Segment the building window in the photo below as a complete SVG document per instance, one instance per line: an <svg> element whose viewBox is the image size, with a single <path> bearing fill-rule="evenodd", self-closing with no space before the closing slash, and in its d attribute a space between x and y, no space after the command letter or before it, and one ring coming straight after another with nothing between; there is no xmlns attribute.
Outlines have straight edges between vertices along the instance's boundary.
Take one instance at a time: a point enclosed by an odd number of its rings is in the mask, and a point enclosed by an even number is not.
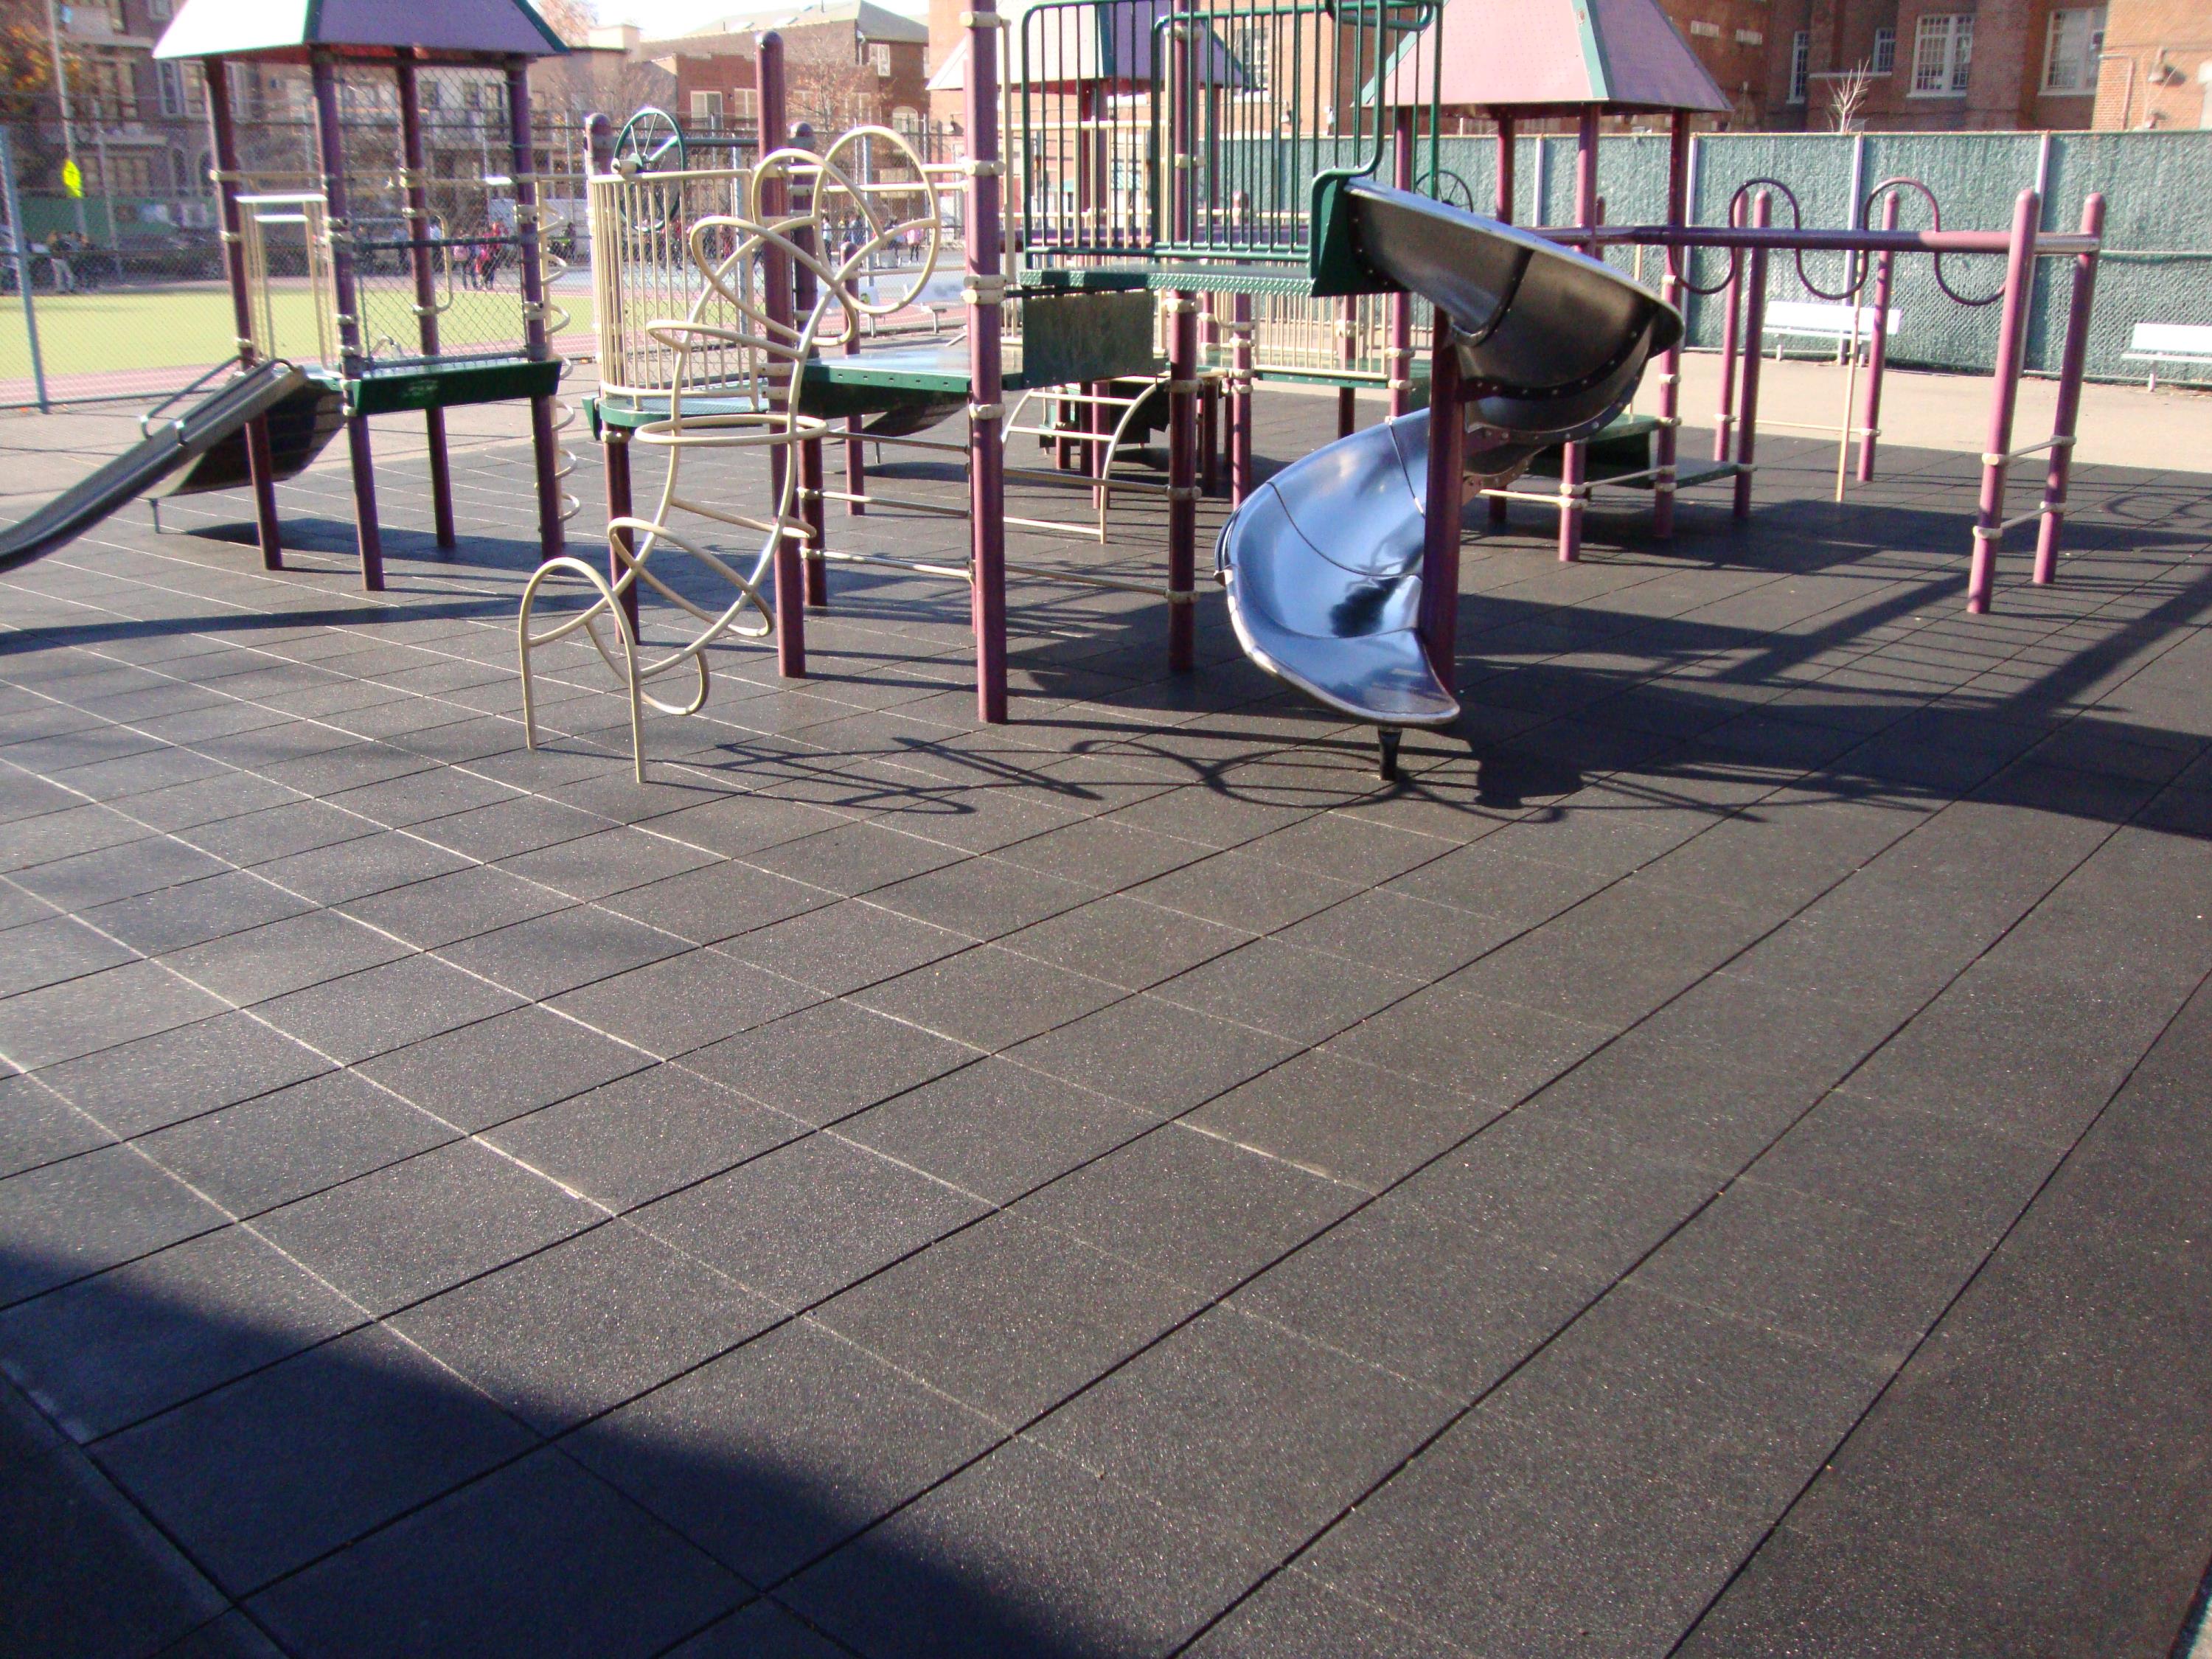
<svg viewBox="0 0 2212 1659"><path fill-rule="evenodd" d="M2057 9L2050 14L2043 89L2046 93L2075 94L2094 92L2097 87L2099 60L2104 37L2106 10L2105 7Z"/></svg>
<svg viewBox="0 0 2212 1659"><path fill-rule="evenodd" d="M1804 104L1807 100L1809 70L1809 31L1796 31L1792 38L1790 82L1787 102L1793 104Z"/></svg>
<svg viewBox="0 0 2212 1659"><path fill-rule="evenodd" d="M1759 30L1739 29L1735 32L1735 40L1738 45L1754 48L1763 44L1763 34Z"/></svg>
<svg viewBox="0 0 2212 1659"><path fill-rule="evenodd" d="M1272 20L1238 24L1232 31L1229 44L1231 53L1243 76L1236 89L1247 96L1260 97L1267 94L1270 79L1269 50Z"/></svg>
<svg viewBox="0 0 2212 1659"><path fill-rule="evenodd" d="M1718 39L1720 33L1719 26L1712 22L1702 21L1692 21L1689 25L1689 33L1692 37Z"/></svg>
<svg viewBox="0 0 2212 1659"><path fill-rule="evenodd" d="M881 77L889 77L893 74L891 48L888 44L874 43L869 46L870 59L875 73Z"/></svg>
<svg viewBox="0 0 2212 1659"><path fill-rule="evenodd" d="M900 106L894 108L891 118L892 129L902 136L911 137L919 134L921 128L921 121L918 112L911 106Z"/></svg>
<svg viewBox="0 0 2212 1659"><path fill-rule="evenodd" d="M722 123L724 110L724 94L719 91L694 91L690 95L690 116L695 124L711 129L719 129Z"/></svg>
<svg viewBox="0 0 2212 1659"><path fill-rule="evenodd" d="M757 88L750 87L738 87L734 91L734 106L737 116L743 120L752 121L757 118Z"/></svg>
<svg viewBox="0 0 2212 1659"><path fill-rule="evenodd" d="M1875 29L1870 64L1873 72L1878 75L1888 75L1894 72L1896 34L1894 27L1884 26Z"/></svg>
<svg viewBox="0 0 2212 1659"><path fill-rule="evenodd" d="M1916 34L1912 96L1948 96L1966 92L1969 82L1974 16L1969 14L1924 15L1918 21Z"/></svg>
<svg viewBox="0 0 2212 1659"><path fill-rule="evenodd" d="M165 23L173 16L173 0L147 0L146 10L149 20Z"/></svg>
<svg viewBox="0 0 2212 1659"><path fill-rule="evenodd" d="M82 92L93 119L106 123L135 122L138 118L136 82L129 63L117 58L94 55L85 59Z"/></svg>
<svg viewBox="0 0 2212 1659"><path fill-rule="evenodd" d="M158 61L155 65L161 112L165 117L182 117L186 112L185 88L182 66L175 61Z"/></svg>

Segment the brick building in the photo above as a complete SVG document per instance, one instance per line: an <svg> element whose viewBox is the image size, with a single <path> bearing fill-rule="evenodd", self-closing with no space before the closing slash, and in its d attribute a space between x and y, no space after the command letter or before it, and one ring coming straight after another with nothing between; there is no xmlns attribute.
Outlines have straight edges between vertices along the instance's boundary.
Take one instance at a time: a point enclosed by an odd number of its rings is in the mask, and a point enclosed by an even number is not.
<svg viewBox="0 0 2212 1659"><path fill-rule="evenodd" d="M2106 130L2150 128L2212 128L2212 0L2112 0L2100 46L2101 72L2096 86L2094 126Z"/></svg>
<svg viewBox="0 0 2212 1659"><path fill-rule="evenodd" d="M926 71L929 33L924 24L864 0L817 0L803 6L779 5L735 14L678 36L641 39L631 48L639 58L656 64L673 77L676 112L698 129L749 131L757 120L754 38L772 28L785 40L792 120L810 122L825 134L867 123L904 131L919 131L929 109Z"/></svg>

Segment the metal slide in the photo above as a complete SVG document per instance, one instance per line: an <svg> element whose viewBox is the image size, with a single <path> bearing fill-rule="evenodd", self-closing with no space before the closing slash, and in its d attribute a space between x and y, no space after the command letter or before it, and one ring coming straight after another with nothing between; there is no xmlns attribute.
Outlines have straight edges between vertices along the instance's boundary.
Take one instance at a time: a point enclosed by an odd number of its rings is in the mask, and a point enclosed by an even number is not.
<svg viewBox="0 0 2212 1659"><path fill-rule="evenodd" d="M1341 714L1382 727L1385 775L1390 775L1399 729L1445 725L1458 716L1457 701L1425 653L1419 632L1430 414L1425 410L1358 432L1292 464L1251 494L1224 527L1216 553L1237 637L1256 665ZM1426 198L1355 179L1335 205L1344 254L1381 287L1401 287L1425 296L1451 319L1461 368L1469 472L1488 478L1512 476L1540 451L1596 433L1628 404L1647 359L1680 339L1682 322L1674 308L1603 264L1516 228Z"/></svg>
<svg viewBox="0 0 2212 1659"><path fill-rule="evenodd" d="M0 531L0 572L21 566L64 544L136 497L149 493L178 469L189 465L310 384L306 374L289 362L271 360L236 375L176 419L155 427L143 441L15 525Z"/></svg>

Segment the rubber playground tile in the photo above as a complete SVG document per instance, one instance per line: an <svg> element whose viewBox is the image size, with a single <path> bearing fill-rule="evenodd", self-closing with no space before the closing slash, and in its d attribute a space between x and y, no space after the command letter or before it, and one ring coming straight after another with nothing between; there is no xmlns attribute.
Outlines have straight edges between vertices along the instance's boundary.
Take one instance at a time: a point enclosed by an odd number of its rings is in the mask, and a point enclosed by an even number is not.
<svg viewBox="0 0 2212 1659"><path fill-rule="evenodd" d="M639 1211L640 1224L733 1277L742 1285L792 1308L811 1304L932 1243L983 1213L985 1206L925 1176L861 1149L817 1133L771 1152Z"/></svg>
<svg viewBox="0 0 2212 1659"><path fill-rule="evenodd" d="M0 952L0 998L56 984L137 959L133 952L71 916L51 915L7 931L5 952Z"/></svg>
<svg viewBox="0 0 2212 1659"><path fill-rule="evenodd" d="M398 1339L373 1326L295 1357L100 1443L94 1453L103 1468L234 1595L242 1595L344 1544L459 1483L529 1449L533 1436Z"/></svg>
<svg viewBox="0 0 2212 1659"><path fill-rule="evenodd" d="M301 799L173 832L197 848L239 867L263 871L279 861L368 838L381 833L372 821L309 799ZM312 880L327 862L303 858L296 868Z"/></svg>
<svg viewBox="0 0 2212 1659"><path fill-rule="evenodd" d="M802 1319L769 1333L590 1425L563 1444L579 1461L754 1585L772 1584L825 1553L986 1450L1001 1436L992 1425Z"/></svg>
<svg viewBox="0 0 2212 1659"><path fill-rule="evenodd" d="M257 1223L258 1230L288 1254L374 1313L385 1314L538 1250L600 1220L605 1213L483 1146L465 1141L447 1146L274 1211Z"/></svg>
<svg viewBox="0 0 2212 1659"><path fill-rule="evenodd" d="M148 1156L235 1215L251 1216L453 1139L454 1130L349 1072L333 1072L242 1103L222 1109L143 1138L136 1143Z"/></svg>
<svg viewBox="0 0 2212 1659"><path fill-rule="evenodd" d="M688 939L717 944L741 933L839 902L836 894L768 872L746 863L727 860L613 893L604 901L604 907Z"/></svg>
<svg viewBox="0 0 2212 1659"><path fill-rule="evenodd" d="M651 1066L652 1056L536 1006L525 1006L362 1062L360 1072L465 1131L476 1132Z"/></svg>
<svg viewBox="0 0 2212 1659"><path fill-rule="evenodd" d="M420 949L434 949L568 907L568 897L488 866L472 866L343 903L343 913L390 933Z"/></svg>
<svg viewBox="0 0 2212 1659"><path fill-rule="evenodd" d="M803 1126L690 1072L664 1065L642 1071L485 1131L488 1142L612 1212L626 1211L714 1175L805 1133Z"/></svg>
<svg viewBox="0 0 2212 1659"><path fill-rule="evenodd" d="M115 1138L93 1119L77 1111L39 1082L21 1075L0 1076L0 1178L48 1164L112 1142Z"/></svg>
<svg viewBox="0 0 2212 1659"><path fill-rule="evenodd" d="M813 989L709 949L691 949L561 995L551 1006L602 1032L665 1056L679 1055L763 1024L823 1000Z"/></svg>
<svg viewBox="0 0 2212 1659"><path fill-rule="evenodd" d="M1186 1651L1195 1659L1293 1659L1316 1653L1358 1654L1361 1659L1467 1659L1470 1653L1433 1631L1418 1630L1385 1617L1369 1606L1337 1594L1292 1565L1264 1582L1207 1630Z"/></svg>
<svg viewBox="0 0 2212 1659"><path fill-rule="evenodd" d="M532 1000L543 1000L678 953L689 947L680 939L594 906L579 904L442 946L441 957Z"/></svg>
<svg viewBox="0 0 2212 1659"><path fill-rule="evenodd" d="M259 875L319 904L335 905L404 887L467 866L470 860L407 832L375 830L253 865ZM346 819L348 826L362 825L362 819Z"/></svg>
<svg viewBox="0 0 2212 1659"><path fill-rule="evenodd" d="M312 910L313 903L243 871L229 872L99 907L86 914L87 921L137 951L152 956L182 950Z"/></svg>
<svg viewBox="0 0 2212 1659"><path fill-rule="evenodd" d="M517 796L495 803L414 825L413 833L472 860L490 862L596 833L610 827L606 819L538 796Z"/></svg>
<svg viewBox="0 0 2212 1659"><path fill-rule="evenodd" d="M965 856L955 849L865 821L847 824L750 853L745 861L776 874L852 896L948 865Z"/></svg>
<svg viewBox="0 0 2212 1659"><path fill-rule="evenodd" d="M1353 884L1266 858L1243 848L1218 853L1127 889L1129 896L1213 922L1258 933L1273 932L1325 908L1359 890Z"/></svg>
<svg viewBox="0 0 2212 1659"><path fill-rule="evenodd" d="M842 1293L815 1311L817 1322L1009 1428L1023 1424L1068 1398L1200 1307L1199 1296L1054 1230L1035 1225L1010 1212L992 1217Z"/></svg>
<svg viewBox="0 0 2212 1659"><path fill-rule="evenodd" d="M1150 996L1265 1030L1300 1044L1319 1043L1421 988L1421 981L1310 951L1269 938L1255 940L1151 988Z"/></svg>
<svg viewBox="0 0 2212 1659"><path fill-rule="evenodd" d="M1187 1111L1288 1057L1297 1047L1286 1040L1141 994L1115 1004L1023 1043L1010 1053L1018 1062L1164 1115Z"/></svg>
<svg viewBox="0 0 2212 1659"><path fill-rule="evenodd" d="M135 844L151 838L147 827L105 805L76 804L11 822L5 848L0 849L0 871L23 872ZM66 798L70 803L81 803L81 798L72 795Z"/></svg>
<svg viewBox="0 0 2212 1659"><path fill-rule="evenodd" d="M0 1000L0 1048L19 1066L34 1071L225 1012L225 1004L150 962L131 962Z"/></svg>
<svg viewBox="0 0 2212 1659"><path fill-rule="evenodd" d="M782 1317L774 1305L740 1289L723 1276L629 1225L605 1224L419 1304L389 1322L398 1330L543 1434L556 1434L632 1399L751 1337Z"/></svg>
<svg viewBox="0 0 2212 1659"><path fill-rule="evenodd" d="M753 1601L671 1651L671 1659L838 1659L844 1652L770 1600Z"/></svg>
<svg viewBox="0 0 2212 1659"><path fill-rule="evenodd" d="M242 1007L410 955L413 948L332 910L308 911L163 956L165 966L228 1001Z"/></svg>
<svg viewBox="0 0 2212 1659"><path fill-rule="evenodd" d="M1358 893L1284 929L1272 937L1283 944L1316 951L1372 968L1431 981L1440 979L1513 937L1520 929L1516 924L1377 888Z"/></svg>
<svg viewBox="0 0 2212 1659"><path fill-rule="evenodd" d="M1612 1033L1598 1026L1472 994L1449 982L1426 988L1360 1023L1328 1043L1334 1053L1504 1107L1519 1102L1599 1048Z"/></svg>
<svg viewBox="0 0 2212 1659"><path fill-rule="evenodd" d="M1243 943L1250 934L1118 895L1110 895L1006 936L999 943L1024 955L1137 990L1155 984Z"/></svg>
<svg viewBox="0 0 2212 1659"><path fill-rule="evenodd" d="M730 953L833 996L854 991L968 947L973 942L959 933L903 917L865 901L846 900L758 927L722 943Z"/></svg>
<svg viewBox="0 0 2212 1659"><path fill-rule="evenodd" d="M352 1063L413 1043L518 1006L520 1000L504 990L428 956L416 955L292 993L259 1006L257 1012L279 1030L341 1062Z"/></svg>
<svg viewBox="0 0 2212 1659"><path fill-rule="evenodd" d="M994 1203L1003 1203L1140 1134L1157 1122L1149 1114L994 1055L977 1060L840 1122L839 1134Z"/></svg>
<svg viewBox="0 0 2212 1659"><path fill-rule="evenodd" d="M978 1050L845 1000L823 1001L691 1053L684 1063L762 1103L812 1126L830 1124L955 1069L975 1057Z"/></svg>
<svg viewBox="0 0 2212 1659"><path fill-rule="evenodd" d="M11 1376L72 1437L81 1442L100 1438L362 1323L360 1311L247 1231L232 1226L209 1232L18 1305L0 1316L0 1353Z"/></svg>
<svg viewBox="0 0 2212 1659"><path fill-rule="evenodd" d="M15 870L12 880L49 902L70 910L81 910L220 872L226 867L221 861L169 836L153 836Z"/></svg>
<svg viewBox="0 0 2212 1659"><path fill-rule="evenodd" d="M1209 1295L1218 1295L1318 1234L1358 1205L1358 1191L1171 1123L1020 1200L1012 1212L1068 1233L1151 1272Z"/></svg>
<svg viewBox="0 0 2212 1659"><path fill-rule="evenodd" d="M853 1001L978 1048L996 1051L1082 1017L1127 994L1116 986L1053 967L987 944L939 960L853 994Z"/></svg>
<svg viewBox="0 0 2212 1659"><path fill-rule="evenodd" d="M1256 1552L1164 1510L1125 1486L1018 1440L1003 1446L806 1572L778 1597L855 1650L890 1659L949 1650L977 1655L1170 1652L1236 1599L1263 1565Z"/></svg>
<svg viewBox="0 0 2212 1659"><path fill-rule="evenodd" d="M969 858L882 888L871 894L871 902L918 920L979 939L994 939L1093 901L1096 889L990 856Z"/></svg>
<svg viewBox="0 0 2212 1659"><path fill-rule="evenodd" d="M118 1135L128 1138L295 1083L330 1069L330 1062L246 1014L227 1012L45 1069L40 1079Z"/></svg>
<svg viewBox="0 0 2212 1659"><path fill-rule="evenodd" d="M772 847L838 827L850 821L848 815L796 800L754 793L740 793L685 808L647 821L651 832L734 858L743 858Z"/></svg>

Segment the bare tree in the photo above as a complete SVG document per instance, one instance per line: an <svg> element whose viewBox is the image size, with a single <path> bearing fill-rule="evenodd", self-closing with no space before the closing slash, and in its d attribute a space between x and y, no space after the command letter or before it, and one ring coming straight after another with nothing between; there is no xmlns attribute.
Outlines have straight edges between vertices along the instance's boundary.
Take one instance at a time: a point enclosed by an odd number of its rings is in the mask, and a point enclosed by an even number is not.
<svg viewBox="0 0 2212 1659"><path fill-rule="evenodd" d="M1827 76L1828 113L1832 130L1838 132L1850 131L1856 126L1876 76L1869 60L1863 59L1854 68Z"/></svg>
<svg viewBox="0 0 2212 1659"><path fill-rule="evenodd" d="M831 25L784 30L790 119L811 123L819 137L824 140L858 125L883 121L883 79L860 51L851 27Z"/></svg>

